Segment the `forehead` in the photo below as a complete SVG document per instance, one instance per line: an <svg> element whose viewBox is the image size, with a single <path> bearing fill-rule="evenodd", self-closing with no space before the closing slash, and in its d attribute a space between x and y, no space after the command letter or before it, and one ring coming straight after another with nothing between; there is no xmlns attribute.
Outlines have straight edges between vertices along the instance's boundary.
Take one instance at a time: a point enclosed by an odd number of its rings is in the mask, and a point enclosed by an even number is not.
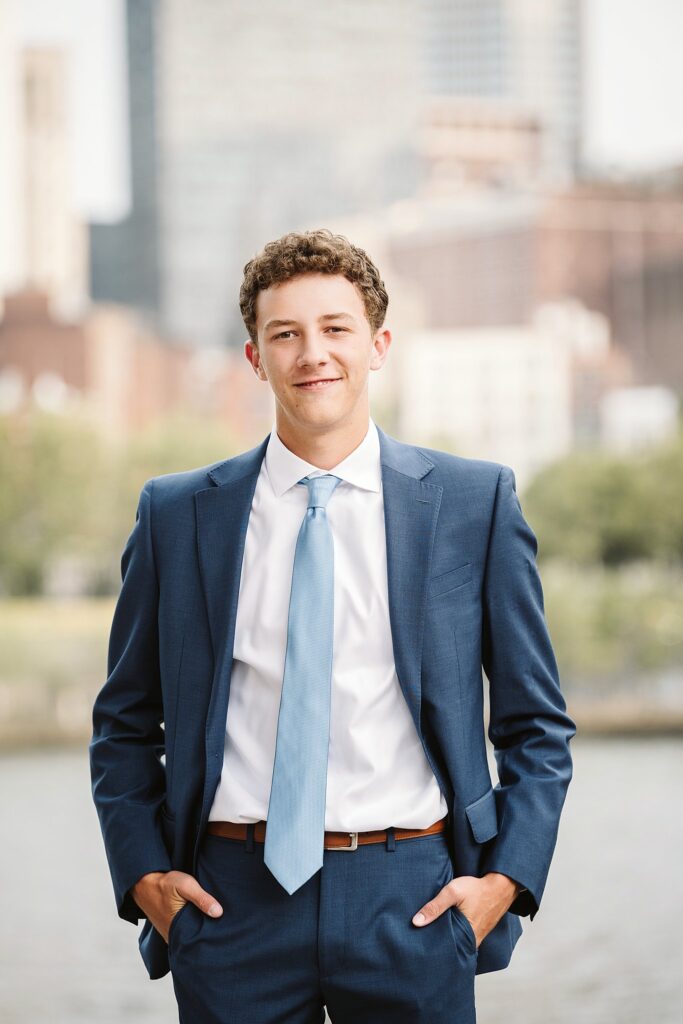
<svg viewBox="0 0 683 1024"><path fill-rule="evenodd" d="M340 312L346 312L357 318L365 315L363 300L356 286L343 275L313 273L300 275L287 281L270 287L258 293L256 303L257 322L261 326L272 318L285 319L315 319L321 315Z"/></svg>

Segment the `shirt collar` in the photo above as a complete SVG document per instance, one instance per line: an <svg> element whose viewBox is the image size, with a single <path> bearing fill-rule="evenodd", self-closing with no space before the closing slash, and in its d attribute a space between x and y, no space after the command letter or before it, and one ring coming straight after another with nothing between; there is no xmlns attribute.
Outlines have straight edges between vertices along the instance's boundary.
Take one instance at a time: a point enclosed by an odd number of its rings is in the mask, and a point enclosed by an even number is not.
<svg viewBox="0 0 683 1024"><path fill-rule="evenodd" d="M355 449L332 469L326 470L317 467L301 458L285 446L277 433L275 423L272 427L265 455L266 470L275 495L279 497L305 476L331 473L354 486L377 492L381 490L381 467L379 438L374 420L370 417L367 431L365 437Z"/></svg>

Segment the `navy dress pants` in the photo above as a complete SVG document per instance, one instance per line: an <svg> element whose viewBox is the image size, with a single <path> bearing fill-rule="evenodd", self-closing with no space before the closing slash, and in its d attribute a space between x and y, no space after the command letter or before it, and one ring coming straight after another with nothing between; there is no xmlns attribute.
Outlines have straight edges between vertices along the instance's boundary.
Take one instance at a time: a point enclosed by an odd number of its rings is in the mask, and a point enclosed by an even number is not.
<svg viewBox="0 0 683 1024"><path fill-rule="evenodd" d="M222 904L223 916L213 919L188 902L173 918L169 935L169 961L181 1024L323 1024L326 1009L332 1024L475 1024L474 988L477 953L474 933L464 913L453 907L422 928L412 925L412 916L455 875L446 832L397 840L390 829L385 841L361 845L352 851L325 849L323 867L290 896L263 863L263 843L255 842L251 828L245 840L204 834L197 866L198 882Z"/></svg>

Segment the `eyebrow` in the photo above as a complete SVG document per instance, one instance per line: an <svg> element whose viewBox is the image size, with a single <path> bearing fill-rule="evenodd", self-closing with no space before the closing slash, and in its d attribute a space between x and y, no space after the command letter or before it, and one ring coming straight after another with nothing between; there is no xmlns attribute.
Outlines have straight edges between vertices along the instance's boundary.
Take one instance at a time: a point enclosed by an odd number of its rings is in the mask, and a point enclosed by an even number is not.
<svg viewBox="0 0 683 1024"><path fill-rule="evenodd" d="M355 318L350 314L342 312L330 313L321 315L318 319L321 322L338 319L345 319L355 323ZM274 327L295 325L299 322L295 320L273 319L265 323L264 332Z"/></svg>

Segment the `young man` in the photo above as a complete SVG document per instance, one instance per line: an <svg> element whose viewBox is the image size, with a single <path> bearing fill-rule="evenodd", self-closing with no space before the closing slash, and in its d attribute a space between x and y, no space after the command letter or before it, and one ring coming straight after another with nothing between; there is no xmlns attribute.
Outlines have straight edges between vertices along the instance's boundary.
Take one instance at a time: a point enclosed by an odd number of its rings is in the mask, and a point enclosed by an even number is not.
<svg viewBox="0 0 683 1024"><path fill-rule="evenodd" d="M239 301L249 337L244 350L257 378L271 387L277 404L274 428L256 448L217 464L146 481L122 560L123 585L112 624L107 679L93 708L92 783L120 916L133 923L146 919L138 941L151 979L171 973L183 1024L323 1022L325 1005L334 1024L474 1022L474 975L507 967L525 915L533 919L540 905L572 769L569 742L576 729L566 710L544 614L535 535L523 517L511 467L402 443L383 432L369 416L368 377L383 366L392 340L385 322L387 291L368 255L339 235L321 230L286 234L247 263ZM490 686L490 729L500 782L492 787L485 747L482 665Z"/></svg>

